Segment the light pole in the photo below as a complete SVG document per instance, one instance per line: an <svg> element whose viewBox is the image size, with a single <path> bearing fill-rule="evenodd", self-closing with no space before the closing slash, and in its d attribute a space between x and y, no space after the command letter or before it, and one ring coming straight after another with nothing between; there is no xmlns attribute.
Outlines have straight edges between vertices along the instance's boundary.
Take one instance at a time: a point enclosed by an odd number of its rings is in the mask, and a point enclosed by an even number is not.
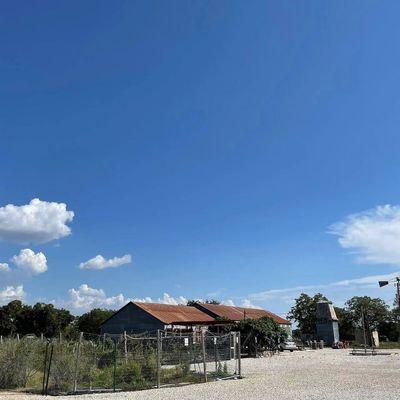
<svg viewBox="0 0 400 400"><path fill-rule="evenodd" d="M397 306L399 309L400 311L400 277L396 277L392 279L385 281L378 281L379 287L383 287L393 282L395 284L396 290L396 300Z"/></svg>

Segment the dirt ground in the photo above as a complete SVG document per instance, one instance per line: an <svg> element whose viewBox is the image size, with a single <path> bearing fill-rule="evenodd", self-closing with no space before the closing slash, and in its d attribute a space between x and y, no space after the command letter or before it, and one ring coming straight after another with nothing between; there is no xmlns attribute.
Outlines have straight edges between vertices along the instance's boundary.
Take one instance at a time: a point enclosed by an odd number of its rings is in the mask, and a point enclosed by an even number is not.
<svg viewBox="0 0 400 400"><path fill-rule="evenodd" d="M238 399L249 400L289 400L293 399L332 400L386 399L391 400L400 399L400 351L391 350L389 355L367 356L350 356L348 350L337 350L325 349L314 351L307 351L281 354L273 357L256 359L244 359L242 368L245 379L223 381L179 387L156 389L138 392L129 392L110 394L96 394L79 396L57 397L66 400L120 400L124 399L141 400L200 400L207 399L230 400ZM0 400L44 400L42 396L0 392Z"/></svg>

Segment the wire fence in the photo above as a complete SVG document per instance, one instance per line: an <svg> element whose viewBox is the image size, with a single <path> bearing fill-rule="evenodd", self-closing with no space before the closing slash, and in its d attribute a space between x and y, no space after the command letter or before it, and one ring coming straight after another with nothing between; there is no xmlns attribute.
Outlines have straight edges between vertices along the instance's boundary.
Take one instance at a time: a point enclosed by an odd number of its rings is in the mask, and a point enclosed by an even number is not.
<svg viewBox="0 0 400 400"><path fill-rule="evenodd" d="M124 333L120 335L94 335L81 333L77 338L67 340L60 337L56 339L48 340L42 338L28 337L20 339L3 339L0 343L0 389L20 389L47 394L59 394L139 390L241 377L240 334L235 332L223 335L215 335L209 332L199 331L186 333L159 331L155 335L135 336Z"/></svg>

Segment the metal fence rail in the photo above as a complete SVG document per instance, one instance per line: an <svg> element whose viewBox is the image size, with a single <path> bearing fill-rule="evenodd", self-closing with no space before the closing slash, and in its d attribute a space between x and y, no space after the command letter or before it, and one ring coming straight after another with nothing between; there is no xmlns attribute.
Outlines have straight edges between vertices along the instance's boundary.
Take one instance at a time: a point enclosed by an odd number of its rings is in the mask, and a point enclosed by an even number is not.
<svg viewBox="0 0 400 400"><path fill-rule="evenodd" d="M204 382L241 376L240 343L240 335L235 332L223 335L216 335L202 331L186 333L163 331L158 331L157 334L146 336L135 336L125 333L121 335L94 335L81 333L77 338L68 340L60 338L52 340L33 338L4 340L0 345L0 376L5 367L5 359L11 365L18 363L20 371L25 371L18 382L11 380L2 382L0 377L0 387L9 389L22 387L45 394L77 393L131 390L140 390L160 387Z"/></svg>

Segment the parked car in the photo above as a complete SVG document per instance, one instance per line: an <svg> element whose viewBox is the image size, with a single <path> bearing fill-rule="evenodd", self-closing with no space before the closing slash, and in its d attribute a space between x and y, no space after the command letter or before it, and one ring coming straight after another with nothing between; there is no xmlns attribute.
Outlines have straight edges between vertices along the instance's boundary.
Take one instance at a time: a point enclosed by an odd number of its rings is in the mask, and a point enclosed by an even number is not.
<svg viewBox="0 0 400 400"><path fill-rule="evenodd" d="M293 350L298 350L298 348L294 341L290 340L288 340L279 344L279 350L282 351L287 350L291 352L295 351Z"/></svg>

